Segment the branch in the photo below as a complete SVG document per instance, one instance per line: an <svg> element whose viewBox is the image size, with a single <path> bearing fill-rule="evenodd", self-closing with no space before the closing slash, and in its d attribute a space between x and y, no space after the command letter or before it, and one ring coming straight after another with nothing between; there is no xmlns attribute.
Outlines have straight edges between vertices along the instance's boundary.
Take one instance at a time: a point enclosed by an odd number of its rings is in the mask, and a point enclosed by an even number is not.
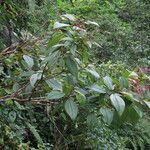
<svg viewBox="0 0 150 150"><path fill-rule="evenodd" d="M51 105L58 104L58 102L55 102L49 101L46 99L44 98L46 97L37 97L35 98L31 98L31 101L30 102L34 105L38 104L47 105ZM10 95L8 96L0 97L0 102L4 102L10 99L13 100L20 102L25 102L23 103L28 102L29 102L29 99L23 99L12 96L14 95Z"/></svg>

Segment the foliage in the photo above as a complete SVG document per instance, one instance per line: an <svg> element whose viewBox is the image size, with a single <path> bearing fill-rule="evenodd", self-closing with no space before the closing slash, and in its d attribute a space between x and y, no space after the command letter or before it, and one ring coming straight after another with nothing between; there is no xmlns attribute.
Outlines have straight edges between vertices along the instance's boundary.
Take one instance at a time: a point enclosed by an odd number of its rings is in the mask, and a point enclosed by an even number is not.
<svg viewBox="0 0 150 150"><path fill-rule="evenodd" d="M0 28L4 31L3 27L9 30L9 45L7 45L7 40L2 35L1 48L6 48L0 52L0 149L38 149L42 150L47 149L121 149L149 149L150 142L149 141L150 136L148 124L150 104L149 92L142 94L138 88L143 86L150 78L144 74L141 75L135 70L130 71L135 64L138 69L138 65L134 63L135 57L139 64L148 65L147 34L147 22L148 16L144 12L147 11L146 1L141 1L133 0L131 7L127 1L117 0L112 1L82 0L71 1L63 0L51 1L25 0L23 4L15 0L10 0L6 2L2 1L0 12L4 14L0 21L1 23ZM11 33L20 39L18 41L12 41ZM138 25L142 26L141 17L146 25L140 29ZM137 35L143 36L143 42L136 38ZM66 12L78 14L78 17L67 13ZM133 84L134 81L138 82L138 87ZM139 53L141 46L143 51ZM47 13L51 7L49 14ZM131 65L126 67L129 63ZM143 12L139 11L140 8Z"/></svg>
<svg viewBox="0 0 150 150"><path fill-rule="evenodd" d="M117 132L120 137L121 135L121 137L126 139L126 146L127 148L136 150L139 149L149 149L150 145L150 134L149 125L148 127L149 121L148 122L147 118L144 118L139 122L140 123L135 126L134 127L129 124L123 127L123 128L118 130Z"/></svg>
<svg viewBox="0 0 150 150"><path fill-rule="evenodd" d="M149 51L148 36L147 31L149 31L149 19L150 17L148 13L149 3L143 0L140 1L136 0L130 1L118 0L110 1L86 0L82 1L75 1L73 6L69 3L67 1L65 2L58 3L58 9L61 14L65 13L69 13L76 14L81 18L79 19L85 19L97 22L99 26L94 33L94 38L100 45L100 47L93 47L93 51L100 63L105 62L111 60L114 62L118 61L118 60L123 62L131 67L137 67L137 65L142 66L149 66Z"/></svg>
<svg viewBox="0 0 150 150"><path fill-rule="evenodd" d="M44 41L40 41L29 49L28 47L22 47L22 51L17 50L17 51L9 56L5 55L5 50L1 55L3 58L1 69L1 91L0 93L3 112L7 114L2 114L6 120L6 125L10 126L11 130L16 133L16 129L25 132L26 136L22 135L17 136L19 144L26 143L26 147L30 146L36 148L43 149L47 147L57 149L67 148L72 149L76 148L77 144L81 148L85 148L86 132L91 123L97 122L100 115L105 123L114 127L119 127L126 123L136 124L142 116L142 107L146 107L145 103L143 103L141 97L133 94L127 79L130 78L130 72L122 69L125 73L121 73L122 77L119 79L120 74L114 73L113 77L111 79L110 75L104 76L105 72L105 69L103 70L104 74L100 75L102 67L97 65L94 66L90 59L90 50L92 45L98 45L97 43L90 40L90 32L85 30L87 26L97 26L97 24L93 22L82 22L84 29L78 26L78 20L73 15L67 14L61 16L59 20L55 22L49 33L50 37ZM123 146L124 140L117 136L113 140L120 142L119 146ZM15 109L7 109L7 102L11 101L10 106ZM105 131L105 126L103 131L106 135L111 133L111 130ZM104 136L103 138L107 141L107 137ZM18 103L25 103L24 106ZM105 146L105 142L101 144ZM96 131L93 130L91 133Z"/></svg>
<svg viewBox="0 0 150 150"><path fill-rule="evenodd" d="M22 40L26 40L26 32L34 34L36 34L36 36L40 36L44 34L45 30L46 28L47 30L48 20L48 11L50 7L50 5L47 0L41 0L43 1L35 0L25 0L21 1L17 0L12 0L4 1L2 0L2 2L0 2L0 13L2 17L0 19L1 24L0 25L0 39L2 39L0 43L0 50L4 48L5 47L7 47L16 42L22 42ZM42 25L42 29L41 27Z"/></svg>

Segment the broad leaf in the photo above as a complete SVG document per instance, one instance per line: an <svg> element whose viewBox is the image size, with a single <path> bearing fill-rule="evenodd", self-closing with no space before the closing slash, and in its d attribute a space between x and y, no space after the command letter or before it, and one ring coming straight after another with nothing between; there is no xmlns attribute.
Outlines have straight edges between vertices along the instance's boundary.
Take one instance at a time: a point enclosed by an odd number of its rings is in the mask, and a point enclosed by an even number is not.
<svg viewBox="0 0 150 150"><path fill-rule="evenodd" d="M34 64L34 63L33 59L29 56L27 55L23 55L23 58L27 64L29 68L32 68Z"/></svg>
<svg viewBox="0 0 150 150"><path fill-rule="evenodd" d="M30 78L30 83L33 88L34 86L37 81L37 80L41 79L41 73L35 73L37 74L33 74Z"/></svg>
<svg viewBox="0 0 150 150"><path fill-rule="evenodd" d="M95 84L90 87L89 88L90 90L98 93L106 93L105 89L101 87L96 84Z"/></svg>
<svg viewBox="0 0 150 150"><path fill-rule="evenodd" d="M64 97L65 94L63 92L57 91L53 91L49 93L48 94L47 98L50 100L56 99L60 99L60 98Z"/></svg>
<svg viewBox="0 0 150 150"><path fill-rule="evenodd" d="M96 70L92 69L86 69L86 71L90 73L92 75L97 79L101 78L100 77L98 73L97 74Z"/></svg>
<svg viewBox="0 0 150 150"><path fill-rule="evenodd" d="M112 105L113 105L120 116L121 116L125 108L125 103L123 99L118 95L120 94L111 94L110 98L111 100Z"/></svg>
<svg viewBox="0 0 150 150"><path fill-rule="evenodd" d="M111 123L113 119L113 110L112 112L109 108L103 107L100 109L100 111L102 114L104 118L104 120L106 123L111 124Z"/></svg>
<svg viewBox="0 0 150 150"><path fill-rule="evenodd" d="M46 79L46 83L50 86L49 87L53 88L53 90L63 91L62 90L62 86L61 82L60 82L56 79L48 79L47 81Z"/></svg>
<svg viewBox="0 0 150 150"><path fill-rule="evenodd" d="M104 82L104 83L110 90L114 90L114 85L113 87L112 79L108 76L107 76L103 78Z"/></svg>
<svg viewBox="0 0 150 150"><path fill-rule="evenodd" d="M75 60L72 56L68 55L70 56L67 56L65 60L66 64L66 68L67 67L69 72L76 77L78 76L78 70L77 65Z"/></svg>
<svg viewBox="0 0 150 150"><path fill-rule="evenodd" d="M77 93L76 98L81 105L86 103L86 96L82 93L79 91L77 91Z"/></svg>
<svg viewBox="0 0 150 150"><path fill-rule="evenodd" d="M67 113L73 121L74 120L75 120L77 116L78 112L78 107L76 103L71 99L70 99L66 101L65 104L65 109Z"/></svg>
<svg viewBox="0 0 150 150"><path fill-rule="evenodd" d="M55 34L57 35L53 35L52 39L51 37L47 45L48 47L48 48L53 46L59 43L59 42L63 37L65 35L61 34Z"/></svg>
<svg viewBox="0 0 150 150"><path fill-rule="evenodd" d="M90 126L96 126L98 122L98 120L94 113L90 114L87 116L87 124Z"/></svg>
<svg viewBox="0 0 150 150"><path fill-rule="evenodd" d="M57 61L60 56L60 54L57 50L56 52L54 52L45 58L44 63L47 62L48 62L49 67L50 66L53 66Z"/></svg>
<svg viewBox="0 0 150 150"><path fill-rule="evenodd" d="M17 92L17 91L20 87L18 83L15 83L13 86L13 91L16 92Z"/></svg>
<svg viewBox="0 0 150 150"><path fill-rule="evenodd" d="M127 107L127 109L126 109L121 117L122 121L125 122L129 122L134 124L135 122L136 124L140 117L141 118L142 117L142 113L138 108L133 105L129 105L131 106Z"/></svg>

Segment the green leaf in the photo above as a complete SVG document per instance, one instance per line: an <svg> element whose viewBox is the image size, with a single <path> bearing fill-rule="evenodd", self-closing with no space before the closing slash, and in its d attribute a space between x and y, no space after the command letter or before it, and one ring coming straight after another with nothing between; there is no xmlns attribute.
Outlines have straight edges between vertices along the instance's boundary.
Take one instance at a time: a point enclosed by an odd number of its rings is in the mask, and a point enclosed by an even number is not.
<svg viewBox="0 0 150 150"><path fill-rule="evenodd" d="M22 104L21 106L17 101L14 101L14 103L19 110L25 110L25 108Z"/></svg>
<svg viewBox="0 0 150 150"><path fill-rule="evenodd" d="M113 105L120 116L121 116L125 108L125 103L123 99L118 95L120 94L114 93L116 94L111 94L110 98L111 100L112 105Z"/></svg>
<svg viewBox="0 0 150 150"><path fill-rule="evenodd" d="M52 65L56 64L57 61L60 55L61 54L57 51L55 52L54 52L48 56L44 59L44 63L47 62L48 62L49 67L50 66L54 66Z"/></svg>
<svg viewBox="0 0 150 150"><path fill-rule="evenodd" d="M123 119L123 121L127 121L134 124L138 122L137 121L142 117L142 112L139 110L140 109L132 105L131 105L126 109L128 110L125 110L123 114L121 119Z"/></svg>
<svg viewBox="0 0 150 150"><path fill-rule="evenodd" d="M119 80L121 87L126 88L130 87L129 86L129 83L127 79L123 77L120 77Z"/></svg>
<svg viewBox="0 0 150 150"><path fill-rule="evenodd" d="M38 143L43 144L43 143L42 139L34 126L27 122L26 123L26 124L34 136L38 142Z"/></svg>
<svg viewBox="0 0 150 150"><path fill-rule="evenodd" d="M16 92L17 92L17 91L19 88L20 87L18 83L15 83L13 86L13 91Z"/></svg>
<svg viewBox="0 0 150 150"><path fill-rule="evenodd" d="M129 75L129 77L138 77L138 74L137 73L133 71L133 73L132 71Z"/></svg>
<svg viewBox="0 0 150 150"><path fill-rule="evenodd" d="M95 84L90 87L88 88L93 91L101 94L102 93L106 93L105 89L101 87L96 84Z"/></svg>
<svg viewBox="0 0 150 150"><path fill-rule="evenodd" d="M74 100L70 98L70 99L65 102L65 109L67 113L73 121L74 120L75 120L77 116L78 112L78 108L77 104L73 101Z"/></svg>
<svg viewBox="0 0 150 150"><path fill-rule="evenodd" d="M29 68L32 68L34 64L34 63L33 59L29 56L27 55L23 55L23 58L27 64Z"/></svg>
<svg viewBox="0 0 150 150"><path fill-rule="evenodd" d="M77 19L73 16L75 15L69 14L64 14L66 15L61 15L64 17L72 21L75 21Z"/></svg>
<svg viewBox="0 0 150 150"><path fill-rule="evenodd" d="M37 81L37 80L41 79L41 73L35 73L37 74L33 74L30 78L30 83L33 88L34 86Z"/></svg>
<svg viewBox="0 0 150 150"><path fill-rule="evenodd" d="M9 114L9 117L12 123L13 122L17 119L16 118L17 115L15 111L11 111Z"/></svg>
<svg viewBox="0 0 150 150"><path fill-rule="evenodd" d="M47 98L50 100L56 99L60 99L60 98L64 97L65 94L63 92L57 91L53 91L49 93L48 94Z"/></svg>
<svg viewBox="0 0 150 150"><path fill-rule="evenodd" d="M69 24L59 23L60 22L55 22L54 25L54 29L57 29L70 26Z"/></svg>
<svg viewBox="0 0 150 150"><path fill-rule="evenodd" d="M59 43L59 41L65 36L62 34L55 34L57 35L53 35L52 39L51 37L50 39L47 45L48 45L48 48L53 46Z"/></svg>
<svg viewBox="0 0 150 150"><path fill-rule="evenodd" d="M90 25L88 24L94 25L99 27L99 24L95 22L91 21L87 21L86 24Z"/></svg>
<svg viewBox="0 0 150 150"><path fill-rule="evenodd" d="M103 106L100 110L100 111L102 114L104 118L104 121L109 124L111 124L111 123L113 119L113 111L111 111L111 109L104 107Z"/></svg>
<svg viewBox="0 0 150 150"><path fill-rule="evenodd" d="M126 99L131 101L131 102L135 101L139 102L133 95L132 93L125 92L121 92L121 93Z"/></svg>
<svg viewBox="0 0 150 150"><path fill-rule="evenodd" d="M92 113L88 115L87 118L87 124L90 126L96 126L98 122L97 119L97 118L94 113Z"/></svg>
<svg viewBox="0 0 150 150"><path fill-rule="evenodd" d="M148 107L150 110L150 102L149 101L145 101L144 99L144 102Z"/></svg>
<svg viewBox="0 0 150 150"><path fill-rule="evenodd" d="M49 79L45 81L47 82L46 83L50 86L49 87L53 88L53 90L63 91L62 90L62 86L61 82L57 81L59 80L53 79Z"/></svg>
<svg viewBox="0 0 150 150"><path fill-rule="evenodd" d="M108 76L107 76L103 78L104 82L104 83L110 90L114 90L114 85L113 87L112 79Z"/></svg>
<svg viewBox="0 0 150 150"><path fill-rule="evenodd" d="M72 56L68 55L70 56L67 56L65 60L66 66L69 72L76 77L78 77L78 70L77 65L75 60Z"/></svg>
<svg viewBox="0 0 150 150"><path fill-rule="evenodd" d="M86 69L86 71L90 73L92 75L97 79L101 78L100 77L98 73L97 74L96 70L92 69Z"/></svg>
<svg viewBox="0 0 150 150"><path fill-rule="evenodd" d="M80 91L76 91L77 93L76 98L81 105L86 103L86 96L82 93Z"/></svg>

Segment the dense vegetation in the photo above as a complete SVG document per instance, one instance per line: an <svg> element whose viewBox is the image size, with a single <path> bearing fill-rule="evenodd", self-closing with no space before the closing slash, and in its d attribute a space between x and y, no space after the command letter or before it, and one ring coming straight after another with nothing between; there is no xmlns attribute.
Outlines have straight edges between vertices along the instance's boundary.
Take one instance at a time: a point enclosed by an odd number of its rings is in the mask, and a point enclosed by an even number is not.
<svg viewBox="0 0 150 150"><path fill-rule="evenodd" d="M0 0L0 101L0 149L5 150L48 150L52 149L57 150L80 150L84 149L99 150L146 150L150 149L150 133L149 120L150 98L149 85L150 79L148 74L144 74L140 68L145 67L147 70L150 65L149 34L149 29L150 13L148 13L150 5L149 0L53 0Z"/></svg>

